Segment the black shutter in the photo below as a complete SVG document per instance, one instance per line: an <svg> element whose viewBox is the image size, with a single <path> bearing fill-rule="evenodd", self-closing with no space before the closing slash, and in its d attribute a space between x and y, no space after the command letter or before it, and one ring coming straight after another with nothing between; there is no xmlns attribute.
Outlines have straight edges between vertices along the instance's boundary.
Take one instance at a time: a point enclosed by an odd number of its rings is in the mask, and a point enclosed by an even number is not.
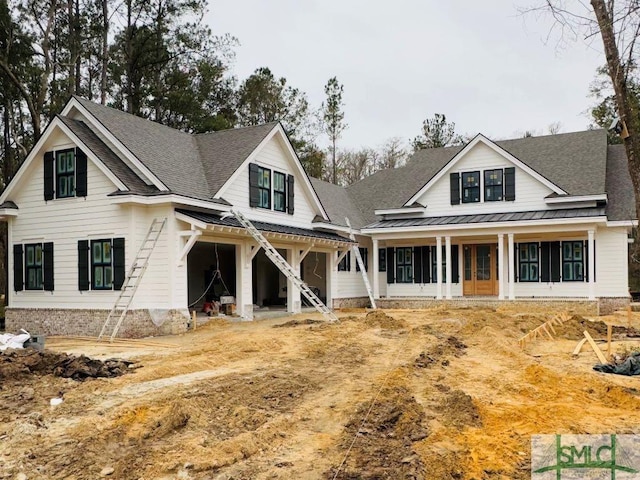
<svg viewBox="0 0 640 480"><path fill-rule="evenodd" d="M438 279L437 256L437 245L430 247L431 257L431 269L432 275L431 282L433 283L437 283Z"/></svg>
<svg viewBox="0 0 640 480"><path fill-rule="evenodd" d="M287 213L292 215L294 212L294 175L287 175Z"/></svg>
<svg viewBox="0 0 640 480"><path fill-rule="evenodd" d="M43 244L43 282L45 291L54 291L54 247L53 242L48 242Z"/></svg>
<svg viewBox="0 0 640 480"><path fill-rule="evenodd" d="M518 243L514 243L514 257L513 261L514 277L514 281L517 282L519 281L519 276L520 272L519 267L519 245Z"/></svg>
<svg viewBox="0 0 640 480"><path fill-rule="evenodd" d="M550 262L551 278L551 282L559 282L561 278L561 246L560 242L549 242L550 246Z"/></svg>
<svg viewBox="0 0 640 480"><path fill-rule="evenodd" d="M387 269L387 258L386 256L387 252L385 248L378 248L378 272L385 272ZM375 256L375 251L374 254Z"/></svg>
<svg viewBox="0 0 640 480"><path fill-rule="evenodd" d="M586 282L589 282L589 255L588 240L585 240L584 243L583 253L584 263L584 277ZM594 241L594 282L596 279L596 273L595 268L596 264L595 259L595 251L596 253L595 245Z"/></svg>
<svg viewBox="0 0 640 480"><path fill-rule="evenodd" d="M387 284L391 284L395 283L395 252L393 247L387 247L386 252L387 250Z"/></svg>
<svg viewBox="0 0 640 480"><path fill-rule="evenodd" d="M451 173L450 176L451 201L451 204L454 205L460 204L460 177L459 173Z"/></svg>
<svg viewBox="0 0 640 480"><path fill-rule="evenodd" d="M76 182L76 197L87 197L87 156L80 148L76 148L75 153Z"/></svg>
<svg viewBox="0 0 640 480"><path fill-rule="evenodd" d="M23 264L23 247L20 243L13 246L13 269L14 291L22 291L24 287Z"/></svg>
<svg viewBox="0 0 640 480"><path fill-rule="evenodd" d="M415 247L413 250L414 273L413 278L413 283L423 283L422 256L422 247Z"/></svg>
<svg viewBox="0 0 640 480"><path fill-rule="evenodd" d="M46 152L44 155L44 201L51 200L54 198L54 156L54 152Z"/></svg>
<svg viewBox="0 0 640 480"><path fill-rule="evenodd" d="M550 282L550 242L541 242L540 247L540 276L541 282Z"/></svg>
<svg viewBox="0 0 640 480"><path fill-rule="evenodd" d="M426 246L421 247L422 253L422 269L423 283L430 283L431 272L430 251L430 247Z"/></svg>
<svg viewBox="0 0 640 480"><path fill-rule="evenodd" d="M78 240L78 287L80 291L86 291L90 289L89 280L89 244L88 240Z"/></svg>
<svg viewBox="0 0 640 480"><path fill-rule="evenodd" d="M514 166L509 168L505 168L505 201L515 201L515 170Z"/></svg>
<svg viewBox="0 0 640 480"><path fill-rule="evenodd" d="M459 283L459 245L451 245L451 265L452 279L452 283Z"/></svg>
<svg viewBox="0 0 640 480"><path fill-rule="evenodd" d="M260 196L260 192L258 186L258 179L259 169L258 165L252 163L249 166L249 195L250 207L257 207L259 204Z"/></svg>
<svg viewBox="0 0 640 480"><path fill-rule="evenodd" d="M125 238L114 238L113 241L112 251L113 257L113 280L114 290L120 290L124 282L125 274Z"/></svg>

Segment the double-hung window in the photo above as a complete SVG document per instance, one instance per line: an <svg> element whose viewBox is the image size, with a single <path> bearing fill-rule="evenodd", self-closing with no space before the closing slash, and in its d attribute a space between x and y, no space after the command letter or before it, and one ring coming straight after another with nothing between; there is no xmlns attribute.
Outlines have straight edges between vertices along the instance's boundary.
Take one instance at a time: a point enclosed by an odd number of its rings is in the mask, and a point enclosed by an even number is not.
<svg viewBox="0 0 640 480"><path fill-rule="evenodd" d="M582 241L566 241L562 243L562 281L584 281L584 245Z"/></svg>
<svg viewBox="0 0 640 480"><path fill-rule="evenodd" d="M484 193L485 191L484 200L487 201L503 201L503 169L495 169L493 170L484 170Z"/></svg>
<svg viewBox="0 0 640 480"><path fill-rule="evenodd" d="M412 247L400 247L396 249L396 283L413 283L413 262Z"/></svg>
<svg viewBox="0 0 640 480"><path fill-rule="evenodd" d="M43 290L43 248L41 243L35 244L25 244L25 273L26 277L25 288L27 290Z"/></svg>
<svg viewBox="0 0 640 480"><path fill-rule="evenodd" d="M338 271L350 271L351 269L351 262L350 251L347 251L346 255L342 258L338 264Z"/></svg>
<svg viewBox="0 0 640 480"><path fill-rule="evenodd" d="M61 198L75 197L76 195L75 149L69 149L56 152L56 197Z"/></svg>
<svg viewBox="0 0 640 480"><path fill-rule="evenodd" d="M518 245L519 271L519 281L524 282L539 282L539 257L538 252L539 248L538 243L522 243Z"/></svg>
<svg viewBox="0 0 640 480"><path fill-rule="evenodd" d="M109 290L113 289L113 275L111 239L104 239L100 240L91 240L91 281L93 290Z"/></svg>
<svg viewBox="0 0 640 480"><path fill-rule="evenodd" d="M274 210L282 212L286 212L286 177L283 173L274 171L273 174Z"/></svg>
<svg viewBox="0 0 640 480"><path fill-rule="evenodd" d="M462 203L471 203L480 202L480 171L475 171L473 172L468 172L462 173Z"/></svg>
<svg viewBox="0 0 640 480"><path fill-rule="evenodd" d="M387 268L387 249L385 248L382 248L378 249L378 271L381 272L385 272Z"/></svg>
<svg viewBox="0 0 640 480"><path fill-rule="evenodd" d="M258 167L258 182L259 198L258 207L267 209L271 209L271 170L260 167Z"/></svg>

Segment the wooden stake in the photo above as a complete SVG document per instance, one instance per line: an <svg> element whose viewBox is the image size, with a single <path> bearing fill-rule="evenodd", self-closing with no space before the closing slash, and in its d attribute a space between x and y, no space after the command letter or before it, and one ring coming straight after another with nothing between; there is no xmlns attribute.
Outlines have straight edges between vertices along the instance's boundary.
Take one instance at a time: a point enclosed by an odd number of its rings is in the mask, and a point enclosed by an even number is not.
<svg viewBox="0 0 640 480"><path fill-rule="evenodd" d="M627 325L629 329L631 326L632 314L632 310L631 305L628 305L627 308Z"/></svg>
<svg viewBox="0 0 640 480"><path fill-rule="evenodd" d="M577 356L580 352L587 340L587 338L582 338L578 343L572 354L573 356Z"/></svg>
<svg viewBox="0 0 640 480"><path fill-rule="evenodd" d="M610 357L611 355L611 348L612 330L612 326L611 324L607 324L607 353Z"/></svg>
<svg viewBox="0 0 640 480"><path fill-rule="evenodd" d="M599 360L602 364L604 364L608 363L604 355L595 342L589 333L585 330L583 333L592 348L596 354Z"/></svg>
<svg viewBox="0 0 640 480"><path fill-rule="evenodd" d="M193 330L195 331L197 327L197 314L195 308L192 312L192 314Z"/></svg>

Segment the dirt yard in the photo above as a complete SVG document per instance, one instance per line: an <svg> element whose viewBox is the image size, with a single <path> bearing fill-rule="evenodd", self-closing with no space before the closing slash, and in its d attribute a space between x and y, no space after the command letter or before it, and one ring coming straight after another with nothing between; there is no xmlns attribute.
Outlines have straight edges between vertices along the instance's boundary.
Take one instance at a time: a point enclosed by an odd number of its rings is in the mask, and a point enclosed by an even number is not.
<svg viewBox="0 0 640 480"><path fill-rule="evenodd" d="M576 358L571 355L586 326L596 340L606 337L606 326L575 317L556 331L555 340L536 339L521 351L516 340L559 312L523 312L474 308L434 309L418 311L342 312L340 324L324 324L316 314L252 322L214 321L185 335L103 345L76 339L47 339L47 349L101 359L124 358L125 369L113 378L90 378L80 381L55 375L55 370L47 369L0 375L0 478L45 479L278 479L434 479L530 479L530 435L561 433L640 433L640 391L637 379L593 372L597 357L587 344ZM636 339L626 339L624 329L614 330L615 347L640 344ZM626 315L606 319L625 325ZM49 406L53 397L63 397L62 405ZM633 324L640 328L640 315Z"/></svg>

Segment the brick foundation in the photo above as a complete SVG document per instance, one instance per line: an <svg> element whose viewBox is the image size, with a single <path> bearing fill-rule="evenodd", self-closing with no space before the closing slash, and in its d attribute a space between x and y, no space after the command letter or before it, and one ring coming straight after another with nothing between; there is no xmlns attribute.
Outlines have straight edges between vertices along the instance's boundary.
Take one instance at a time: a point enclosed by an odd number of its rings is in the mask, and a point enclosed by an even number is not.
<svg viewBox="0 0 640 480"><path fill-rule="evenodd" d="M333 299L332 304L332 309L349 308L365 308L370 306L370 300L368 296L367 297L363 297L341 298Z"/></svg>
<svg viewBox="0 0 640 480"><path fill-rule="evenodd" d="M98 336L110 310L70 309L38 309L6 308L5 312L6 332L17 332L22 328L33 334L54 335ZM117 336L124 338L136 338L183 333L187 330L189 315L186 310L150 311L146 309L130 310L122 323ZM160 325L156 326L152 319L152 314L156 317Z"/></svg>

